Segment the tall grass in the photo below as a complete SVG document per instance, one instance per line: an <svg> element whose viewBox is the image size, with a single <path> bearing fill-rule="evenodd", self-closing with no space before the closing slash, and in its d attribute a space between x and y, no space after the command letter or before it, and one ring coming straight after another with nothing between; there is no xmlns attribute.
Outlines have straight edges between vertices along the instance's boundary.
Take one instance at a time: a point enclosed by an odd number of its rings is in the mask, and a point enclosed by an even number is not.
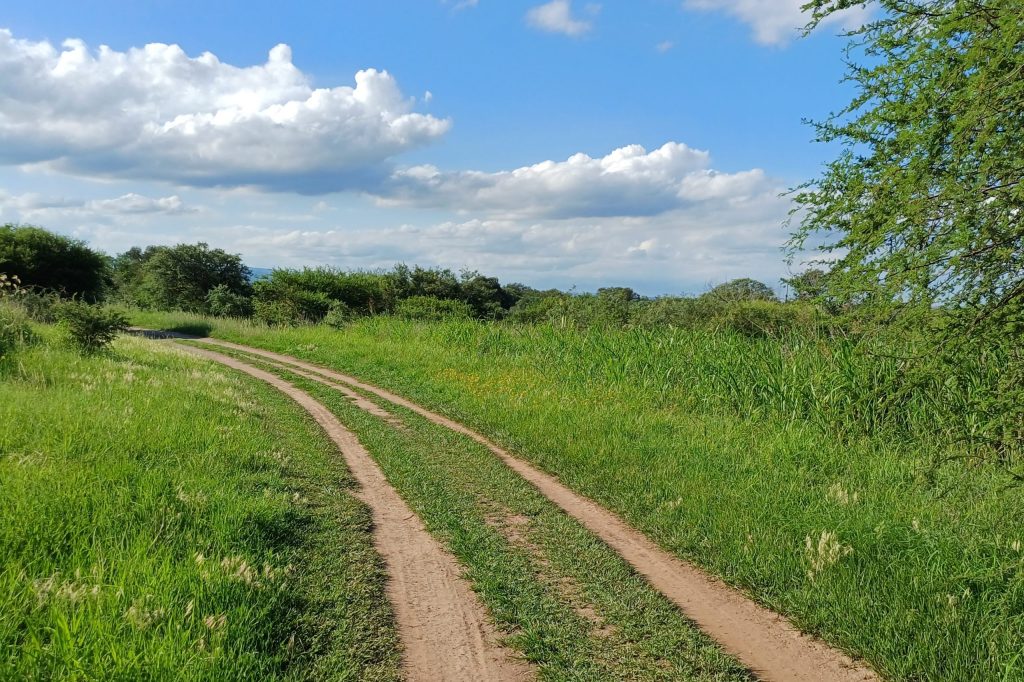
<svg viewBox="0 0 1024 682"><path fill-rule="evenodd" d="M368 511L343 490L350 482L326 438L308 425L293 404L263 387L174 352L158 351L152 342L121 338L110 353L83 357L56 342L54 329L37 329L48 342L19 350L0 362L0 680L129 679L236 680L267 679L394 679L397 675L396 639L383 590L383 572L371 542Z"/></svg>
<svg viewBox="0 0 1024 682"><path fill-rule="evenodd" d="M980 365L973 376L922 380L908 373L897 353L868 355L845 343L803 338L755 339L725 332L576 330L549 327L507 327L460 322L421 324L382 318L357 322L339 331L320 327L273 329L241 323L210 321L213 335L285 352L352 372L423 402L487 432L580 491L614 509L668 549L703 566L795 620L803 628L864 657L892 679L1024 679L1024 518L1020 513L1020 492L1001 468L959 458L950 436L963 426L957 411L973 390L988 390L989 370ZM169 327L185 321L167 317L147 322Z"/></svg>

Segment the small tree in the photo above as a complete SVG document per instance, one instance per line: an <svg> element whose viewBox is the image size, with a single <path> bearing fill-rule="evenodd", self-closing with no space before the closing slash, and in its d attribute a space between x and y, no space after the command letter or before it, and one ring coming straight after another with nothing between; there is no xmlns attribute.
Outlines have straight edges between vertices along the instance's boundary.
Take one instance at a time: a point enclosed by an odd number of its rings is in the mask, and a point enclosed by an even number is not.
<svg viewBox="0 0 1024 682"><path fill-rule="evenodd" d="M812 301L820 298L825 295L826 287L826 272L820 269L809 269L790 278L782 278L783 283L787 285L793 290L796 300L805 301Z"/></svg>
<svg viewBox="0 0 1024 682"><path fill-rule="evenodd" d="M206 299L206 311L214 316L223 317L234 317L238 318L249 317L253 314L253 305L250 297L232 291L227 285L219 284L208 292Z"/></svg>
<svg viewBox="0 0 1024 682"><path fill-rule="evenodd" d="M413 296L399 302L395 311L396 316L406 320L436 321L462 319L472 319L474 311L469 305L461 301L445 299L439 299L428 296Z"/></svg>
<svg viewBox="0 0 1024 682"><path fill-rule="evenodd" d="M857 90L852 102L828 119L816 124L819 140L842 146L840 154L795 195L801 220L790 243L792 257L808 245L838 256L827 278L827 293L839 302L854 304L865 319L885 321L874 329L893 331L925 343L906 358L921 383L968 383L970 426L963 429L963 441L999 452L1003 460L1024 449L1024 235L1024 20L1020 0L878 0L879 17L851 33L847 79ZM840 10L862 3L851 0L813 0L804 7L813 13L809 29Z"/></svg>

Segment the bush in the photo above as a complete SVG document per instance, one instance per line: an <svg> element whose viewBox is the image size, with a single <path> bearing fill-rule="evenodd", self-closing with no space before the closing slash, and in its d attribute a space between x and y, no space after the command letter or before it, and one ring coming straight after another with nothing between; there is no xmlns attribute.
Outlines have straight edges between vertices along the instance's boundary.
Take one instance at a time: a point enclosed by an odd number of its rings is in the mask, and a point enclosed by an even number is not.
<svg viewBox="0 0 1024 682"><path fill-rule="evenodd" d="M564 307L563 301L568 295L528 294L519 300L511 309L507 319L513 323L522 324L533 324L554 321L558 319Z"/></svg>
<svg viewBox="0 0 1024 682"><path fill-rule="evenodd" d="M28 316L22 308L8 300L0 300L0 360L12 353L21 347L29 344L35 339Z"/></svg>
<svg viewBox="0 0 1024 682"><path fill-rule="evenodd" d="M767 301L746 301L732 304L724 308L721 322L723 326L751 338L778 337L797 331L810 332L815 330L817 316L813 307L799 304L785 304Z"/></svg>
<svg viewBox="0 0 1024 682"><path fill-rule="evenodd" d="M462 301L439 299L429 296L413 296L400 301L396 307L395 316L409 320L436 321L458 319L469 319L473 317L474 311L470 305Z"/></svg>
<svg viewBox="0 0 1024 682"><path fill-rule="evenodd" d="M76 300L61 302L57 309L57 317L70 342L83 353L96 353L110 344L116 337L118 333L128 328L128 320L121 312L92 305Z"/></svg>
<svg viewBox="0 0 1024 682"><path fill-rule="evenodd" d="M739 278L719 285L704 293L700 298L709 298L728 303L746 301L774 301L778 300L773 290L762 282L749 278Z"/></svg>
<svg viewBox="0 0 1024 682"><path fill-rule="evenodd" d="M79 297L89 301L101 300L108 285L110 271L106 256L87 247L83 242L50 232L38 227L7 224L0 226L0 271L19 278L22 287L32 287L57 292L64 296Z"/></svg>
<svg viewBox="0 0 1024 682"><path fill-rule="evenodd" d="M61 300L57 293L38 288L22 288L17 294L17 303L33 321L48 324L56 322L56 309Z"/></svg>
<svg viewBox="0 0 1024 682"><path fill-rule="evenodd" d="M234 291L224 284L219 284L208 292L206 298L206 309L209 314L219 317L243 318L252 316L253 312L252 300L247 296Z"/></svg>
<svg viewBox="0 0 1024 682"><path fill-rule="evenodd" d="M357 316L352 309L344 303L339 301L334 304L322 321L324 325L336 328L341 328L345 326Z"/></svg>

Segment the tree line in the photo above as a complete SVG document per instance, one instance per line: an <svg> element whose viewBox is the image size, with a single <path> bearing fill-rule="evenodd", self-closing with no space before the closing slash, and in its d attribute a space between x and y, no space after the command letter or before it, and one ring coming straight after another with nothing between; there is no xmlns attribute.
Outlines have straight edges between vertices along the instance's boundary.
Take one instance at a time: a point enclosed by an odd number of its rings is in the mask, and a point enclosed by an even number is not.
<svg viewBox="0 0 1024 682"><path fill-rule="evenodd" d="M451 270L398 264L388 270L344 270L333 268L274 269L268 276L255 277L239 256L204 243L134 248L112 257L93 250L87 244L37 227L6 225L0 228L0 272L19 278L22 288L34 295L40 308L47 297L73 298L90 303L112 303L140 309L190 312L222 317L251 318L271 325L324 324L338 326L357 318L384 314L419 320L468 319L530 323L557 321L578 326L692 326L701 321L726 319L726 311L743 303L752 334L762 330L758 323L774 326L797 317L783 312L772 288L748 277L721 284L698 297L667 296L649 299L626 287L605 287L594 293L574 293L553 289L541 290L519 283L503 284L495 277L467 270L457 274ZM797 292L797 299L813 296L814 272L787 281Z"/></svg>

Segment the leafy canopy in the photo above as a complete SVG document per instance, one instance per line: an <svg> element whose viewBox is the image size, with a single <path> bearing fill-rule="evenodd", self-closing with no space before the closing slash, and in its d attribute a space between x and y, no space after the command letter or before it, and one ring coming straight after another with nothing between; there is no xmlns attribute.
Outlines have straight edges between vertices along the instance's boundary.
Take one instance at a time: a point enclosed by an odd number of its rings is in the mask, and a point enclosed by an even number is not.
<svg viewBox="0 0 1024 682"><path fill-rule="evenodd" d="M974 338L991 332L1019 334L1024 300L1024 228L1020 219L1024 198L1024 6L1017 0L880 0L881 17L850 33L848 77L858 94L847 107L815 126L820 140L842 144L843 152L795 195L803 217L790 245L793 254L820 239L837 261L828 278L829 294L854 303L867 303L892 319L921 320L906 312L946 313L945 329ZM815 0L804 7L813 14L809 29L833 13L861 3L848 0Z"/></svg>
<svg viewBox="0 0 1024 682"><path fill-rule="evenodd" d="M251 293L250 270L243 264L240 256L217 248L212 249L205 243L192 244L180 244L172 247L154 246L142 250L134 248L118 256L114 261L116 279L121 289L122 297L135 304L158 309L207 312L210 304L208 298L215 289L218 293L214 296L223 299L226 293L245 298Z"/></svg>
<svg viewBox="0 0 1024 682"><path fill-rule="evenodd" d="M89 248L83 242L59 235L38 227L7 224L0 227L0 273L18 277L22 286L53 291L68 297L79 297L88 301L97 301L103 298L109 277L107 257Z"/></svg>

